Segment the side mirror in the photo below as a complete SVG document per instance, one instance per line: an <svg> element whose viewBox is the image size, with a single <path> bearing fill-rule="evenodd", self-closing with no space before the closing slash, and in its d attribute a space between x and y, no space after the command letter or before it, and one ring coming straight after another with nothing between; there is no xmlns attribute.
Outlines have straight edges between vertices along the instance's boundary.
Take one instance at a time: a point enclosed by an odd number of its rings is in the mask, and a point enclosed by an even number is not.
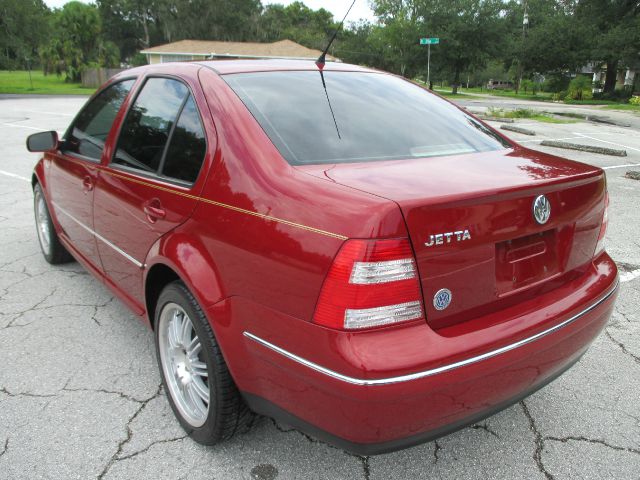
<svg viewBox="0 0 640 480"><path fill-rule="evenodd" d="M57 147L59 142L58 135L56 131L48 131L33 134L27 137L26 144L27 150L31 152L43 152L51 150Z"/></svg>

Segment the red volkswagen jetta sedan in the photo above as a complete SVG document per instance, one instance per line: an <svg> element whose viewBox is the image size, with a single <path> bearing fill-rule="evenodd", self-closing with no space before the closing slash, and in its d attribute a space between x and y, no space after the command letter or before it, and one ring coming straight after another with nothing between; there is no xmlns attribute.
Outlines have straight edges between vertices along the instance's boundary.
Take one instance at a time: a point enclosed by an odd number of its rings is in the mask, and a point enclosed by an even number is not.
<svg viewBox="0 0 640 480"><path fill-rule="evenodd" d="M311 61L222 61L148 66L123 72L98 91L76 117L61 140L54 131L30 136L27 148L44 153L33 174L37 231L44 256L52 265L76 258L154 330L160 371L172 408L183 427L198 442L211 445L249 426L253 412L272 416L360 455L385 452L426 441L477 421L525 397L563 373L578 360L605 325L613 308L618 283L616 266L603 249L608 204L605 177L602 169L529 150L516 144L463 110L399 76L334 62L321 69Z"/></svg>

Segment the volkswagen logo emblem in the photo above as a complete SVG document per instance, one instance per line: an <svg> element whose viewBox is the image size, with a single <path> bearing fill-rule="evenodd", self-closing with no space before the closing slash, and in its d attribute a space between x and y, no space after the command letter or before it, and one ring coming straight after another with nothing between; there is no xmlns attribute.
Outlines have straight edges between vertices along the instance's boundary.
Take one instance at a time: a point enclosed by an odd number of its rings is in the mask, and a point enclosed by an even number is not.
<svg viewBox="0 0 640 480"><path fill-rule="evenodd" d="M449 289L443 288L436 292L433 299L433 305L435 309L440 311L446 309L449 305L451 301L452 297L452 293Z"/></svg>
<svg viewBox="0 0 640 480"><path fill-rule="evenodd" d="M549 201L545 195L540 195L536 197L533 203L533 215L537 223L541 224L545 224L549 219L551 211L551 205Z"/></svg>

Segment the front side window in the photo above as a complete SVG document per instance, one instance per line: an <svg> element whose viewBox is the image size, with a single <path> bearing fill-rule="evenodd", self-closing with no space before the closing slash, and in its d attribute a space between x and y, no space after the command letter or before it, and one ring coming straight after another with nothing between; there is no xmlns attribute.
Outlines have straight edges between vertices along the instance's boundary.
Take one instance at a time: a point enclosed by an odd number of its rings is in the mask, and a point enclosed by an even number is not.
<svg viewBox="0 0 640 480"><path fill-rule="evenodd" d="M322 78L320 71L298 71L294 72L267 72L223 75L224 79L242 100L286 160L294 165L376 161L463 154L509 148L507 143L473 118L447 102L411 83L393 76L377 73L324 71Z"/></svg>
<svg viewBox="0 0 640 480"><path fill-rule="evenodd" d="M204 131L196 105L187 87L180 81L164 78L149 78L126 116L112 163L145 172L192 183L196 179L205 156L206 146Z"/></svg>
<svg viewBox="0 0 640 480"><path fill-rule="evenodd" d="M65 152L79 155L95 161L100 161L105 142L117 114L121 106L135 81L130 79L111 85L97 95L80 113L67 133L63 148Z"/></svg>

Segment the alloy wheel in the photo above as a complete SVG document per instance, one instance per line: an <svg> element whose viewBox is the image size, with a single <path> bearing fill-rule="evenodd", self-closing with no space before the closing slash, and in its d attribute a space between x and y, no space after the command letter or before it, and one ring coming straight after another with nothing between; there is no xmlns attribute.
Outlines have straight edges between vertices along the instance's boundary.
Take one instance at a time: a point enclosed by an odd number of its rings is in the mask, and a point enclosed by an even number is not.
<svg viewBox="0 0 640 480"><path fill-rule="evenodd" d="M195 428L201 427L207 419L210 403L210 391L208 375L209 371L202 350L202 345L194 328L191 320L183 308L175 303L167 303L160 313L158 326L159 330L159 349L161 365L170 394L178 410L186 422Z"/></svg>

